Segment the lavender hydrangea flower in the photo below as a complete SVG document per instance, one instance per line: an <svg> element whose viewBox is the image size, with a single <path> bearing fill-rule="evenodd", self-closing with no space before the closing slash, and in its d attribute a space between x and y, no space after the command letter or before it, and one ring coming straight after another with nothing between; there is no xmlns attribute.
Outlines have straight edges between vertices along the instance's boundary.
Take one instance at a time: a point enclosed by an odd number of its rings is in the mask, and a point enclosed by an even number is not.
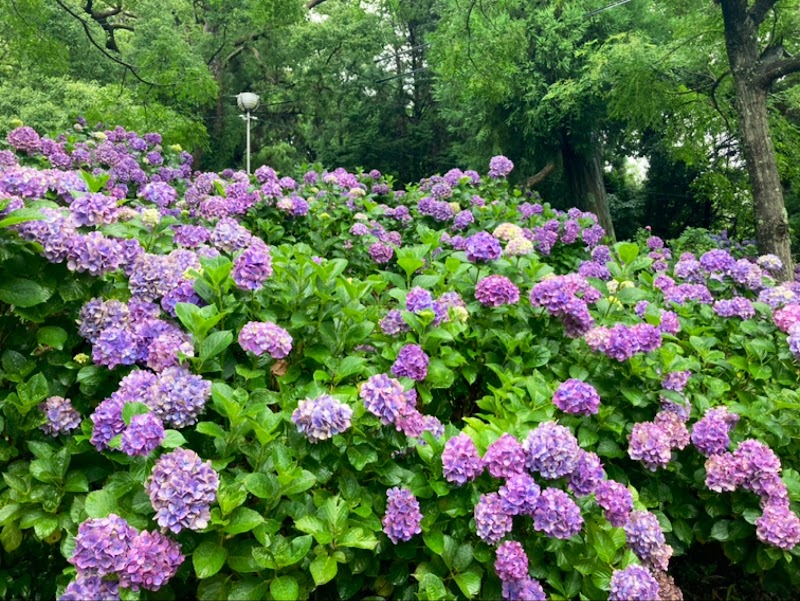
<svg viewBox="0 0 800 601"><path fill-rule="evenodd" d="M546 596L540 583L537 580L527 577L520 580L516 580L503 582L502 594L504 601L546 601Z"/></svg>
<svg viewBox="0 0 800 601"><path fill-rule="evenodd" d="M690 443L690 435L683 419L675 411L663 410L656 415L653 422L657 426L661 428L667 436L671 448L684 449Z"/></svg>
<svg viewBox="0 0 800 601"><path fill-rule="evenodd" d="M97 226L114 223L118 217L118 209L116 199L102 194L93 194L89 193L75 198L70 205L70 212L75 223L84 226Z"/></svg>
<svg viewBox="0 0 800 601"><path fill-rule="evenodd" d="M154 392L154 396L149 405L154 414L166 424L179 428L195 424L203 410L211 392L211 382L204 379L200 376L192 374L184 366L166 368L160 375Z"/></svg>
<svg viewBox="0 0 800 601"><path fill-rule="evenodd" d="M394 250L392 246L387 245L380 242L374 242L368 249L370 257L378 264L386 264L391 260L394 254Z"/></svg>
<svg viewBox="0 0 800 601"><path fill-rule="evenodd" d="M347 430L351 426L352 410L348 405L328 395L322 395L314 399L308 399L300 401L291 418L297 427L299 432L303 434L313 443L328 439Z"/></svg>
<svg viewBox="0 0 800 601"><path fill-rule="evenodd" d="M507 533L511 532L513 525L512 517L504 511L502 501L497 493L489 493L481 496L479 502L475 505L474 512L477 533L480 538L488 544L497 544Z"/></svg>
<svg viewBox="0 0 800 601"><path fill-rule="evenodd" d="M67 434L79 426L81 421L80 414L73 407L70 400L59 396L51 396L44 402L39 405L39 410L46 415L47 422L40 427L45 433L54 436L61 434Z"/></svg>
<svg viewBox="0 0 800 601"><path fill-rule="evenodd" d="M531 476L525 473L520 473L509 476L503 486L501 486L498 492L502 503L503 509L508 515L532 515L536 508L536 503L541 491L540 487L536 484Z"/></svg>
<svg viewBox="0 0 800 601"><path fill-rule="evenodd" d="M108 443L116 436L124 431L126 426L122 416L122 412L125 402L121 397L111 395L112 397L101 402L90 417L93 423L93 430L91 441L98 451L102 451L108 448Z"/></svg>
<svg viewBox="0 0 800 601"><path fill-rule="evenodd" d="M623 570L615 570L611 576L609 601L625 601L652 600L661 599L659 585L651 573L645 568L636 565L632 565Z"/></svg>
<svg viewBox="0 0 800 601"><path fill-rule="evenodd" d="M402 332L410 331L410 326L405 322L400 311L395 309L394 310L389 311L385 317L380 320L379 325L383 333L389 336L394 336Z"/></svg>
<svg viewBox="0 0 800 601"><path fill-rule="evenodd" d="M208 526L210 518L210 505L216 500L219 479L209 460L204 463L195 452L187 449L179 448L160 457L156 463L145 487L156 513L156 522L163 528L167 528L177 534L184 529L201 530Z"/></svg>
<svg viewBox="0 0 800 601"><path fill-rule="evenodd" d="M416 534L422 533L421 524L422 516L419 503L409 489L395 487L387 490L387 508L382 522L384 531L394 544L403 541L408 541Z"/></svg>
<svg viewBox="0 0 800 601"><path fill-rule="evenodd" d="M120 598L118 581L105 579L99 576L79 574L74 581L69 584L62 595L58 597L58 601L118 601Z"/></svg>
<svg viewBox="0 0 800 601"><path fill-rule="evenodd" d="M507 176L514 168L514 163L506 157L502 155L498 155L491 158L489 165L489 177L495 179Z"/></svg>
<svg viewBox="0 0 800 601"><path fill-rule="evenodd" d="M529 560L521 544L516 541L506 541L499 545L496 551L496 560L494 564L495 571L500 579L504 582L525 579L528 575L528 568Z"/></svg>
<svg viewBox="0 0 800 601"><path fill-rule="evenodd" d="M540 424L529 433L523 445L526 455L528 469L534 472L539 472L544 478L553 479L570 474L576 467L580 450L576 439L570 430L553 422L545 422Z"/></svg>
<svg viewBox="0 0 800 601"><path fill-rule="evenodd" d="M727 451L709 456L705 463L706 477L706 484L709 489L718 493L735 491L742 484L743 476L739 468L739 463L735 456Z"/></svg>
<svg viewBox="0 0 800 601"><path fill-rule="evenodd" d="M598 412L601 399L595 388L591 385L576 379L570 379L559 385L553 396L553 402L558 408L567 413L578 415L592 415Z"/></svg>
<svg viewBox="0 0 800 601"><path fill-rule="evenodd" d="M79 526L78 534L75 538L75 547L69 562L73 564L81 574L102 576L116 573L123 569L128 551L136 532L124 519L113 513L104 518L86 520Z"/></svg>
<svg viewBox="0 0 800 601"><path fill-rule="evenodd" d="M158 532L150 532L144 531L137 535L131 543L126 562L120 573L120 585L137 592L140 588L156 592L174 576L185 558L181 551L181 545Z"/></svg>
<svg viewBox="0 0 800 601"><path fill-rule="evenodd" d="M238 338L238 342L242 349L249 351L259 356L267 352L273 359L283 359L291 352L293 339L286 330L271 322L257 322L251 321L241 328Z"/></svg>
<svg viewBox="0 0 800 601"><path fill-rule="evenodd" d="M23 151L32 154L40 151L41 147L41 139L38 133L32 128L28 126L21 126L12 130L7 134L6 139L10 146L19 151Z"/></svg>
<svg viewBox="0 0 800 601"><path fill-rule="evenodd" d="M406 294L406 310L415 313L419 313L425 310L433 310L434 303L433 298L430 292L420 287L414 287Z"/></svg>
<svg viewBox="0 0 800 601"><path fill-rule="evenodd" d="M481 262L486 262L498 259L502 254L502 249L497 239L487 232L483 231L475 234L467 238L465 242L465 250L467 260L474 263Z"/></svg>
<svg viewBox="0 0 800 601"><path fill-rule="evenodd" d="M258 290L262 288L265 281L273 275L272 260L269 247L256 238L245 250L235 258L232 274L234 281L239 288L245 290Z"/></svg>
<svg viewBox="0 0 800 601"><path fill-rule="evenodd" d="M121 436L120 445L120 450L130 456L149 456L153 450L159 446L165 437L165 432L162 421L153 413L149 412L145 414L136 415L131 418L130 423Z"/></svg>
<svg viewBox="0 0 800 601"><path fill-rule="evenodd" d="M631 492L623 485L615 481L609 480L605 480L599 484L595 492L595 497L598 504L603 510L604 516L612 526L619 527L623 526L628 520L630 514L633 509L633 498Z"/></svg>
<svg viewBox="0 0 800 601"><path fill-rule="evenodd" d="M664 389L678 392L682 392L686 386L691 375L691 371L686 370L684 371L671 372L667 374L662 382L662 386Z"/></svg>
<svg viewBox="0 0 800 601"><path fill-rule="evenodd" d="M583 522L580 509L574 501L563 491L551 488L547 488L540 493L533 516L535 530L542 532L551 537L562 539L568 539L580 532Z"/></svg>
<svg viewBox="0 0 800 601"><path fill-rule="evenodd" d="M781 462L775 453L766 445L760 441L752 439L748 439L739 444L733 455L738 464L739 474L744 489L751 491L763 497L780 496L785 495L785 486L780 479L781 469Z"/></svg>
<svg viewBox="0 0 800 601"><path fill-rule="evenodd" d="M523 473L525 461L525 454L521 444L512 435L505 433L497 440L489 445L483 459L484 463L488 469L489 473L496 478L506 478L514 475Z"/></svg>
<svg viewBox="0 0 800 601"><path fill-rule="evenodd" d="M763 515L756 521L757 531L757 536L761 541L774 547L790 551L800 542L800 518L790 510L788 504L778 503L768 503L764 508Z"/></svg>
<svg viewBox="0 0 800 601"><path fill-rule="evenodd" d="M666 467L671 459L672 446L670 438L663 428L652 422L641 422L634 425L630 435L628 453L631 459L640 461L651 471L655 471L660 467Z"/></svg>
<svg viewBox="0 0 800 601"><path fill-rule="evenodd" d="M749 319L755 316L755 310L751 302L747 299L743 297L735 297L731 299L721 299L716 301L713 306L714 313L722 317L738 317L742 319Z"/></svg>
<svg viewBox="0 0 800 601"><path fill-rule="evenodd" d="M666 544L663 532L656 516L649 511L633 511L630 515L628 521L624 526L628 546L646 567L650 567L657 571L667 571L669 560L672 554L672 548Z"/></svg>
<svg viewBox="0 0 800 601"><path fill-rule="evenodd" d="M497 307L507 304L513 304L517 303L520 297L520 293L519 289L511 280L504 276L496 275L491 275L480 280L475 287L475 298L485 306L492 307Z"/></svg>
<svg viewBox="0 0 800 601"><path fill-rule="evenodd" d="M442 453L443 474L445 479L460 486L475 479L483 472L484 464L471 438L466 433L462 433L448 440Z"/></svg>
<svg viewBox="0 0 800 601"><path fill-rule="evenodd" d="M576 467L573 472L569 475L568 482L568 488L577 496L587 496L595 492L602 481L605 480L606 476L602 463L597 455L594 453L581 450Z"/></svg>
<svg viewBox="0 0 800 601"><path fill-rule="evenodd" d="M401 349L393 365L391 370L394 375L398 377L408 377L417 381L423 381L427 376L429 362L430 360L428 356L419 345L412 344L408 344Z"/></svg>
<svg viewBox="0 0 800 601"><path fill-rule="evenodd" d="M737 414L730 413L725 406L708 410L701 420L695 423L692 429L691 440L694 446L703 454L708 456L726 451L730 443L729 433L735 426L739 419Z"/></svg>

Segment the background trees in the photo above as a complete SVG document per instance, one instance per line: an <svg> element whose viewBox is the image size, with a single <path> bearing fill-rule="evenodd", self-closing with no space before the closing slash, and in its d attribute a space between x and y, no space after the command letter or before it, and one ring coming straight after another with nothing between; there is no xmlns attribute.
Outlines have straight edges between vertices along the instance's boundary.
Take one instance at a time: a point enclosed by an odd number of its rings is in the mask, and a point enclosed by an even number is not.
<svg viewBox="0 0 800 601"><path fill-rule="evenodd" d="M241 164L245 136L233 96L248 89L263 98L254 132L256 160L280 167L312 161L352 168L369 164L406 182L454 167L484 169L489 156L502 152L515 160L517 181L530 184L555 206L579 205L597 212L609 232L614 226L626 235L643 224L669 237L688 225L731 229L743 237L758 234L763 249L787 257L787 235L800 210L800 89L797 85L799 13L797 0L675 2L584 0L566 3L513 0L315 0L11 0L0 5L0 130L8 130L14 117L48 131L64 129L76 115L142 129L158 129L193 152L201 168L218 169ZM644 157L652 169L647 179L628 177L625 157ZM789 219L782 218L780 195L785 199ZM734 40L739 21L747 25ZM759 130L760 146L750 138Z"/></svg>

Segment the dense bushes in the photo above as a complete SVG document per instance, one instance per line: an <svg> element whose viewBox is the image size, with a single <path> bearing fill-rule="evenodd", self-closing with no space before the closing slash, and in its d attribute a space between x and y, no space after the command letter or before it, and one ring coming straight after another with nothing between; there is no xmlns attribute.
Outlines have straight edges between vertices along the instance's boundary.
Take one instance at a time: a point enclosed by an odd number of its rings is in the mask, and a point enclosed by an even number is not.
<svg viewBox="0 0 800 601"><path fill-rule="evenodd" d="M59 594L68 599L107 595L216 599L385 598L636 598L679 595L667 573L671 556L720 540L728 557L780 593L797 586L796 544L800 538L797 410L799 289L773 282L774 256L751 260L718 248L676 259L657 237L605 247L594 216L574 209L565 214L532 202L505 183L512 164L498 156L486 176L454 170L398 192L380 174L312 169L291 179L262 166L251 179L241 172L192 173L188 154L164 147L158 134L77 131L53 142L21 127L7 137L12 151L0 151L2 337L3 487L0 493L0 544L25 558L47 545L60 545Z"/></svg>

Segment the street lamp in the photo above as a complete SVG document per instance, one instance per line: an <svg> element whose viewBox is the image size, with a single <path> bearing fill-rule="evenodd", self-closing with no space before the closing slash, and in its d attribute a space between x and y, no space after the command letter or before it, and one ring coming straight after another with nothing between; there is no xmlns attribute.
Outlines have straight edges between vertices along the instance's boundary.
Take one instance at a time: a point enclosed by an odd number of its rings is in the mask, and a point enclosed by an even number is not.
<svg viewBox="0 0 800 601"><path fill-rule="evenodd" d="M240 115L241 118L245 120L247 124L246 147L246 170L248 175L250 175L250 155L251 151L250 134L250 124L252 120L257 120L256 117L251 116L251 111L253 111L259 106L259 99L258 95L252 93L244 92L237 95L237 104L240 111L244 111L246 115Z"/></svg>

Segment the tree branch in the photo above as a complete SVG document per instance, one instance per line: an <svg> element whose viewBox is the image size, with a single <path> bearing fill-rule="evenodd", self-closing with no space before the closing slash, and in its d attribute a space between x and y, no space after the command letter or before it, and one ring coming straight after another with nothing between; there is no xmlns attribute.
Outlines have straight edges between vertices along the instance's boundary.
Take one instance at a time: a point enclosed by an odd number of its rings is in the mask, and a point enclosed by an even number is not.
<svg viewBox="0 0 800 601"><path fill-rule="evenodd" d="M549 161L542 169L532 176L526 180L525 187L530 188L534 187L552 173L555 168L555 161Z"/></svg>
<svg viewBox="0 0 800 601"><path fill-rule="evenodd" d="M777 2L777 0L757 0L749 12L749 16L756 26L760 25L765 19L767 14Z"/></svg>
<svg viewBox="0 0 800 601"><path fill-rule="evenodd" d="M306 3L306 10L310 10L318 6L327 0L308 0Z"/></svg>
<svg viewBox="0 0 800 601"><path fill-rule="evenodd" d="M800 53L792 57L782 58L766 63L762 63L759 76L757 82L762 88L766 88L776 80L793 73L800 72Z"/></svg>

